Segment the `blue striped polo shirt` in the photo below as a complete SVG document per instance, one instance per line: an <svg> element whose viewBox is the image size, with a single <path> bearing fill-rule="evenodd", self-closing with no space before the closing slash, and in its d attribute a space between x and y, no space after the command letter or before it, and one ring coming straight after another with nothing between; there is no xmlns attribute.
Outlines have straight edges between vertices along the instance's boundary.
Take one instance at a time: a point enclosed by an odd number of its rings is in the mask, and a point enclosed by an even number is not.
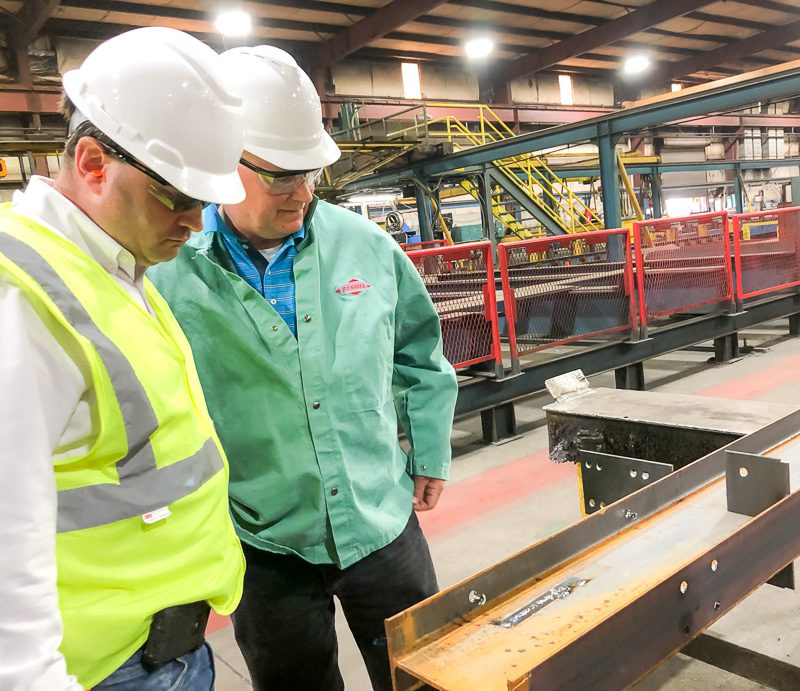
<svg viewBox="0 0 800 691"><path fill-rule="evenodd" d="M298 245L305 238L305 225L285 240L269 261L247 241L239 238L236 234L223 220L215 205L211 205L203 211L203 227L205 233L218 232L238 275L267 300L283 319L296 338L296 312L295 283L293 267Z"/></svg>

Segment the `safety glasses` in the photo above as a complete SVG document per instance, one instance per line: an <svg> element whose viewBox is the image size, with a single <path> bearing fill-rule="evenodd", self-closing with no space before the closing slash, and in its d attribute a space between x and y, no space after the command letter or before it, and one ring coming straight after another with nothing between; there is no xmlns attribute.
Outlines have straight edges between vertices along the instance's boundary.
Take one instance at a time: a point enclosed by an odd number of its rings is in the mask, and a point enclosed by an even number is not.
<svg viewBox="0 0 800 691"><path fill-rule="evenodd" d="M304 184L310 187L315 186L321 175L322 169L316 169L305 171L284 171L280 172L270 171L257 166L241 158L240 163L257 174L260 178L267 186L271 194L279 195L284 194L291 194Z"/></svg>
<svg viewBox="0 0 800 691"><path fill-rule="evenodd" d="M93 136L106 150L109 154L146 175L153 181L148 187L148 192L158 201L171 211L175 213L181 213L199 208L206 208L211 202L199 200L182 193L159 175L131 156L117 147L110 139L104 136Z"/></svg>

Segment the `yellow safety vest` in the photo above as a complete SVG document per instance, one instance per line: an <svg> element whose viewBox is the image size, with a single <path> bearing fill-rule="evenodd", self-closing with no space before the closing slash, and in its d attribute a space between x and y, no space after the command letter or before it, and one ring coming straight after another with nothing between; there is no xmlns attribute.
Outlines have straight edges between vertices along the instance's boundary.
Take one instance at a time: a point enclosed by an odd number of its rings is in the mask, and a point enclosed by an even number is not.
<svg viewBox="0 0 800 691"><path fill-rule="evenodd" d="M137 304L97 262L66 239L5 207L0 209L0 276L18 286L90 383L94 396L92 414L99 432L88 451L54 460L58 507L56 543L59 602L64 628L62 650L69 670L87 688L111 674L145 642L153 613L170 606L205 600L220 614L230 613L240 600L245 562L228 513L228 465L204 403L204 399L188 344L166 303L147 280L146 295L156 317ZM146 515L167 506L164 519Z"/></svg>

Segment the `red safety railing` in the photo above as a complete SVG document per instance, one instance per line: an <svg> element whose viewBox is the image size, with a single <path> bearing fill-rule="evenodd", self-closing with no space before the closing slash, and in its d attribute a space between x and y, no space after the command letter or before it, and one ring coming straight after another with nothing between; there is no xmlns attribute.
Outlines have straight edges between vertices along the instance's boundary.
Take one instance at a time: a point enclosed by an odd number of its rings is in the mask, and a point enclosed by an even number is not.
<svg viewBox="0 0 800 691"><path fill-rule="evenodd" d="M762 212L734 215L733 220L734 252L736 268L737 298L741 300L800 285L800 206Z"/></svg>
<svg viewBox="0 0 800 691"><path fill-rule="evenodd" d="M579 340L633 329L636 325L631 250L627 229L616 229L558 236L501 244L498 253L512 366L516 367L520 355Z"/></svg>
<svg viewBox="0 0 800 691"><path fill-rule="evenodd" d="M718 304L727 310L733 298L733 290L730 243L727 215L724 211L677 218L666 218L638 221L633 224L639 304L639 320L643 328L650 321L693 310L704 306Z"/></svg>
<svg viewBox="0 0 800 691"><path fill-rule="evenodd" d="M408 256L415 265L427 288L441 321L444 355L455 368L459 369L490 360L502 366L502 359L491 243L487 242L478 242L409 252Z"/></svg>
<svg viewBox="0 0 800 691"><path fill-rule="evenodd" d="M438 240L424 241L413 243L399 243L402 249L407 252L418 251L424 249L443 247L448 246L446 240L442 239L436 239Z"/></svg>

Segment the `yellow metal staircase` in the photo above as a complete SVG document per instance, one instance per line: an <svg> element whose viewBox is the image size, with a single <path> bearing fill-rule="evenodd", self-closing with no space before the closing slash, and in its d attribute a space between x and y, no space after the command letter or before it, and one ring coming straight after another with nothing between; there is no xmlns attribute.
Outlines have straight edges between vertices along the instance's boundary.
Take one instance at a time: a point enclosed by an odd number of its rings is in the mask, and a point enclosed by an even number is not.
<svg viewBox="0 0 800 691"><path fill-rule="evenodd" d="M504 179L524 194L538 210L538 216L552 232L576 233L602 229L602 221L553 171L543 159L532 154L525 154L494 161L496 168L505 174ZM386 146L397 147L384 158L387 163L397 157L406 150L398 150L401 144L412 138L419 142L443 138L456 150L502 141L517 136L489 106L440 103L426 103L425 108L440 109L475 109L476 117L467 125L453 115L431 118L424 113L411 126L385 132ZM503 200L502 189L494 189L492 197L492 214L503 226L511 237L527 237L547 234L547 229L541 227L541 222L533 222L534 228L528 228L517 218L521 209L511 209L512 204ZM466 181L459 183L461 188L475 198L479 200L478 187L473 183ZM365 172L353 171L347 178L347 183L378 168L379 164L366 167ZM384 144L376 142L372 145L378 148Z"/></svg>
<svg viewBox="0 0 800 691"><path fill-rule="evenodd" d="M506 231L505 238L512 240L528 239L545 236L548 232L540 226L533 228L526 226L508 207L502 200L502 195L498 194L492 194L492 214L500 223ZM460 182L460 187L477 201L481 201L478 189L470 180L465 179Z"/></svg>

